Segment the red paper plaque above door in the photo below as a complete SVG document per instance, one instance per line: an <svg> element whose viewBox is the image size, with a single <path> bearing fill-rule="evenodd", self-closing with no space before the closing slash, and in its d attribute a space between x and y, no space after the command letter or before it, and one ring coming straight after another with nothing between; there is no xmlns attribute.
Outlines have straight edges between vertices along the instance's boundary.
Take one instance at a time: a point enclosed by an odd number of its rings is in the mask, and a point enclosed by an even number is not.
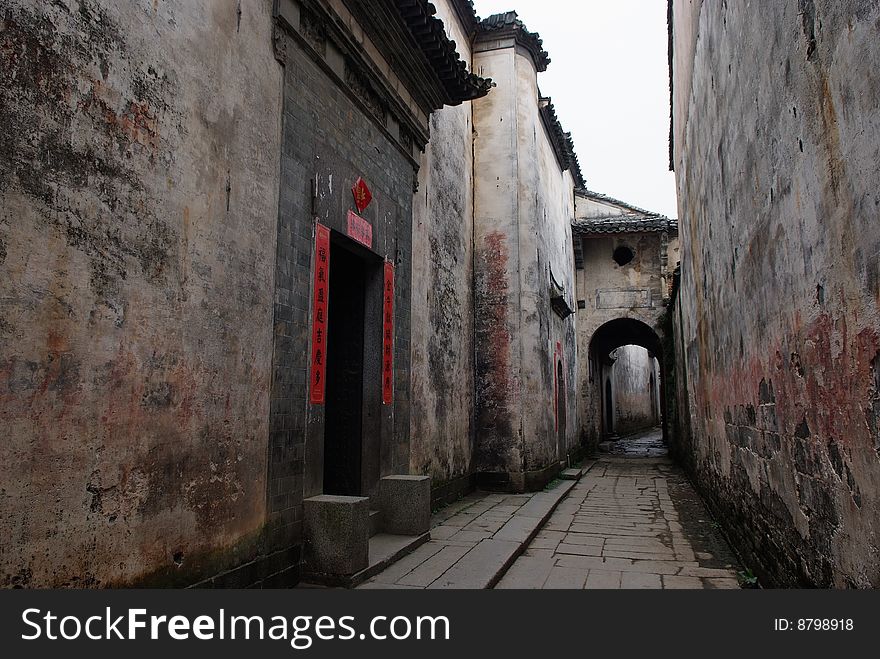
<svg viewBox="0 0 880 659"><path fill-rule="evenodd" d="M351 211L349 211L347 221L347 233L349 237L368 248L372 248L373 236L373 230L372 226L368 221Z"/></svg>
<svg viewBox="0 0 880 659"><path fill-rule="evenodd" d="M352 189L356 206L358 213L363 213L370 204L373 198L373 196L365 181L359 177L355 183Z"/></svg>

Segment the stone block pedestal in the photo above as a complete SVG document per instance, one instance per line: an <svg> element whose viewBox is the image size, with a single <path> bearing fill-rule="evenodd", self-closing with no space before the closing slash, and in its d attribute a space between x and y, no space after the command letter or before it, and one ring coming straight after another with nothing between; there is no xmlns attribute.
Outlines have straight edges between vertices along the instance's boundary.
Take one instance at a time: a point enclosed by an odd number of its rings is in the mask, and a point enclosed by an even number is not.
<svg viewBox="0 0 880 659"><path fill-rule="evenodd" d="M304 527L305 553L304 560L307 572L316 574L350 576L367 568L369 564L370 516L369 498L322 495L304 500Z"/></svg>
<svg viewBox="0 0 880 659"><path fill-rule="evenodd" d="M431 479L427 476L416 476L396 475L380 479L379 487L379 508L382 514L384 531L389 534L415 536L427 533L430 529L431 503Z"/></svg>

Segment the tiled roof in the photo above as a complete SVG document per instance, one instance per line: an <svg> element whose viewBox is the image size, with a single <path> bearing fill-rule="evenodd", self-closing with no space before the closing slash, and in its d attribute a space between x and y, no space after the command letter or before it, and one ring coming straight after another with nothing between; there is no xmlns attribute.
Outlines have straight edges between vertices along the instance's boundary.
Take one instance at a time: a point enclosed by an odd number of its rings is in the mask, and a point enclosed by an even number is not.
<svg viewBox="0 0 880 659"><path fill-rule="evenodd" d="M658 214L632 213L630 214L584 219L577 219L572 222L572 228L575 235L667 232L678 233L678 221Z"/></svg>
<svg viewBox="0 0 880 659"><path fill-rule="evenodd" d="M570 131L565 132L557 116L553 105L549 99L541 99L542 105L541 109L542 117L546 124L551 137L552 144L563 169L571 172L577 190L586 187Z"/></svg>
<svg viewBox="0 0 880 659"><path fill-rule="evenodd" d="M475 10L473 0L453 0L453 5L463 23L465 31L472 37L478 28L480 20Z"/></svg>
<svg viewBox="0 0 880 659"><path fill-rule="evenodd" d="M482 20L479 25L480 34L489 35L498 32L502 36L507 33L516 38L517 43L527 49L531 55L539 72L546 71L551 61L548 53L543 47L543 42L538 33L533 33L528 30L515 11L511 11L506 13L496 14Z"/></svg>
<svg viewBox="0 0 880 659"><path fill-rule="evenodd" d="M543 48L543 42L538 33L531 33L513 10L488 17L480 22L478 38L489 39L507 37L513 37L518 45L522 46L530 53L539 72L545 71L551 61L549 55ZM540 98L541 117L547 128L554 149L563 171L570 171L574 180L576 189L584 188L585 184L577 155L575 151L571 133L565 132L558 118L554 107L549 98Z"/></svg>
<svg viewBox="0 0 880 659"><path fill-rule="evenodd" d="M573 232L578 235L627 233L669 232L678 233L678 220L669 218L661 214L649 211L612 197L602 194L583 189L576 192L578 196L609 205L613 205L627 212L621 214L609 215L586 219L577 219L572 222Z"/></svg>
<svg viewBox="0 0 880 659"><path fill-rule="evenodd" d="M426 0L394 0L397 9L446 91L445 104L454 105L485 96L493 86L491 79L485 79L469 71L466 62L462 60L455 43L448 37L442 21L435 17L436 9L434 5Z"/></svg>

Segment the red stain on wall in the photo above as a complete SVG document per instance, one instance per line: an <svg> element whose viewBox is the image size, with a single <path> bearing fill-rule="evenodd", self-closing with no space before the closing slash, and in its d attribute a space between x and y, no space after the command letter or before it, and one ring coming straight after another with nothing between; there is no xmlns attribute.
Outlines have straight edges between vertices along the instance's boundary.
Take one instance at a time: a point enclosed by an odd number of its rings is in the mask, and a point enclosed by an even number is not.
<svg viewBox="0 0 880 659"><path fill-rule="evenodd" d="M125 139L128 143L134 143L155 150L159 148L159 123L156 115L147 102L137 100L121 101L122 105L118 107L114 97L119 96L119 91L109 88L102 80L92 80L92 93L83 104L84 108L94 107L99 112L109 129Z"/></svg>
<svg viewBox="0 0 880 659"><path fill-rule="evenodd" d="M489 332L493 378L498 383L507 383L509 379L509 356L511 337L507 327L507 299L509 286L507 269L508 263L507 247L504 234L497 232L487 236L485 253L488 265L486 298L490 305L488 306Z"/></svg>
<svg viewBox="0 0 880 659"><path fill-rule="evenodd" d="M513 395L510 356L512 337L508 327L509 279L508 267L509 253L505 235L499 231L486 235L478 254L477 309L477 341L486 348L477 352L477 384L478 428L484 435L483 461L491 463L504 460L503 455L510 448L505 442L514 434L510 406Z"/></svg>
<svg viewBox="0 0 880 659"><path fill-rule="evenodd" d="M863 411L870 406L869 400L873 379L872 363L880 349L880 337L876 328L867 327L852 335L846 318L823 313L801 329L799 320L794 323L791 334L771 344L763 353L756 351L748 361L725 368L720 372L704 372L697 385L698 400L710 408L711 414L705 418L720 418L722 412L741 406L750 406L755 409L768 405L775 406L776 428L758 426L758 430L775 431L784 436L794 436L799 425L806 421L812 436L826 440L833 439L843 445L864 441L867 430ZM772 393L772 401L761 400L761 383Z"/></svg>

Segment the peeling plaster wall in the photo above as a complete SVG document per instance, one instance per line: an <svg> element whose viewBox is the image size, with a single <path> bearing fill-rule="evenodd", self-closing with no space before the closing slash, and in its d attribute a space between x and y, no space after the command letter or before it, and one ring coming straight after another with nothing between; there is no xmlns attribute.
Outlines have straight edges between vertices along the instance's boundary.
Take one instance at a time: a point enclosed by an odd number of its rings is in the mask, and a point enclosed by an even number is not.
<svg viewBox="0 0 880 659"><path fill-rule="evenodd" d="M613 400L615 407L615 432L620 435L629 434L654 427L659 424L659 401L658 390L660 379L658 362L646 349L635 346L624 346L613 353L614 363L612 371Z"/></svg>
<svg viewBox="0 0 880 659"><path fill-rule="evenodd" d="M677 137L683 133L685 123L687 119L694 74L694 62L699 34L700 16L704 0L668 0L672 6L672 29L674 41L674 49L672 55L672 62L674 85L674 92L672 100L673 110L673 135Z"/></svg>
<svg viewBox="0 0 880 659"><path fill-rule="evenodd" d="M675 35L698 34L693 57L693 79L683 66L675 72L675 153L684 253L680 307L680 373L686 373L687 392L677 398L690 409L691 469L710 503L753 569L770 585L880 587L880 500L880 316L880 233L877 229L880 182L880 7L876 2L816 0L761 4L761 11L741 0L697 6L675 0ZM676 63L689 59L690 39L676 40Z"/></svg>
<svg viewBox="0 0 880 659"><path fill-rule="evenodd" d="M272 299L280 149L281 70L272 53L270 3L76 0L42 3L8 0L0 10L0 60L4 74L0 89L0 416L0 528L0 586L101 586L129 583L155 573L191 581L254 558L265 515L267 434L272 345Z"/></svg>
<svg viewBox="0 0 880 659"><path fill-rule="evenodd" d="M509 476L512 489L535 487L552 472L578 441L576 391L577 357L573 316L564 320L550 309L551 274L564 289L568 305L574 307L574 267L570 223L574 215L573 179L561 169L541 118L535 65L528 54L510 44L492 44L490 50L477 49L475 63L480 74L493 79L498 84L489 96L474 103L476 188L475 234L476 358L476 464L478 471ZM559 356L563 364L565 412L557 426L555 370Z"/></svg>
<svg viewBox="0 0 880 659"><path fill-rule="evenodd" d="M475 54L475 67L479 75L491 78L498 86L486 97L474 102L475 148L475 315L476 366L475 377L475 428L477 433L475 459L477 470L489 472L521 472L523 463L520 403L520 354L514 340L519 331L520 285L519 276L518 205L515 84L515 53L513 48Z"/></svg>
<svg viewBox="0 0 880 659"><path fill-rule="evenodd" d="M522 382L525 472L537 472L563 459L578 443L576 397L577 361L575 315L562 319L551 307L551 277L562 287L569 309L577 308L574 297L574 253L572 244L571 221L574 216L574 182L569 172L562 171L536 102L540 95L531 59L520 54L518 69L518 117L517 126L519 157L519 240L522 257L519 275L521 280L521 348L524 367ZM565 382L560 393L565 409L558 420L555 406L557 386L556 370L561 360Z"/></svg>
<svg viewBox="0 0 880 659"><path fill-rule="evenodd" d="M413 204L412 380L411 467L413 473L431 475L434 491L449 497L469 486L473 455L474 331L473 294L473 138L472 105L468 102L456 107L447 107L433 114L431 120L431 140L421 160L418 189ZM435 5L449 35L455 42L464 61L471 62L470 39L464 32L450 0L442 0Z"/></svg>

